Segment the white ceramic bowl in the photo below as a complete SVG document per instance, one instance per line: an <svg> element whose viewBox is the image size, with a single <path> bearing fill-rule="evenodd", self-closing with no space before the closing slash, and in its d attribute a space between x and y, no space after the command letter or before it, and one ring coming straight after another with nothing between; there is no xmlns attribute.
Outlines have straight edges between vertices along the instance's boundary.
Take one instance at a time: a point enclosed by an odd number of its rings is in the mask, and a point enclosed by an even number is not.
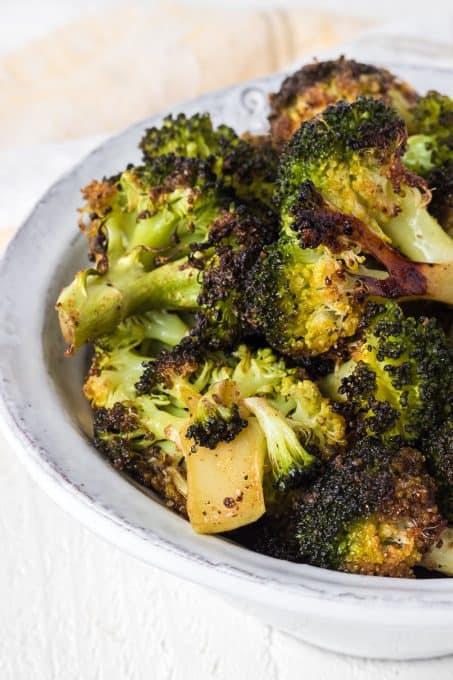
<svg viewBox="0 0 453 680"><path fill-rule="evenodd" d="M85 262L85 243L76 228L76 209L80 204L80 188L93 178L112 174L139 158L137 143L145 127L161 121L161 115L133 126L97 149L52 187L38 204L10 245L0 267L0 386L2 419L12 445L34 477L58 503L99 534L139 558L178 575L217 590L267 622L302 639L339 652L382 658L424 658L453 652L453 580L397 580L343 574L304 565L296 565L253 553L222 538L195 535L187 522L166 509L157 497L142 490L112 468L94 449L89 438L91 419L89 409L81 394L85 358L82 351L73 360L63 358L63 348L53 307L59 290ZM209 110L216 123L225 122L240 130L259 132L266 128L267 91L278 88L281 75L233 87L195 100L175 108L190 113ZM444 91L452 81L452 72L389 65L423 91L434 86Z"/></svg>

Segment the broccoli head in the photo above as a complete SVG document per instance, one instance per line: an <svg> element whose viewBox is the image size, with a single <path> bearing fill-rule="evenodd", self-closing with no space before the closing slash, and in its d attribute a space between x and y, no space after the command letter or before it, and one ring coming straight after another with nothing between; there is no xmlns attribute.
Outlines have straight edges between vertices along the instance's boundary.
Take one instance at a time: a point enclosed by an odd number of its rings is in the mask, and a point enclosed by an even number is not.
<svg viewBox="0 0 453 680"><path fill-rule="evenodd" d="M81 191L86 202L81 210L80 229L88 236L90 258L100 273L105 273L122 258L138 248L147 252L148 267L186 255L191 242L204 239L211 223L228 205L229 197L220 195L215 186L215 178L205 163L193 159L184 159L168 155L154 159L146 166L128 166L126 170L118 175L101 181L94 180Z"/></svg>
<svg viewBox="0 0 453 680"><path fill-rule="evenodd" d="M297 525L297 541L300 559L316 565L356 573L392 576L411 576L413 566L419 562L423 553L437 538L443 524L435 503L435 485L424 469L423 456L414 449L383 446L378 440L366 438L359 442L341 459L336 459L330 469L316 481L301 503Z"/></svg>
<svg viewBox="0 0 453 680"><path fill-rule="evenodd" d="M355 334L368 299L395 299L426 298L453 303L452 265L414 263L400 254L358 218L338 212L322 198L310 181L303 181L299 188L289 215L291 219L290 228L278 240L267 247L252 269L247 279L246 316L248 323L264 335L271 346L298 361L303 361L307 355L316 356L336 348L341 341ZM367 260L371 256L374 260L374 267L370 267Z"/></svg>
<svg viewBox="0 0 453 680"><path fill-rule="evenodd" d="M256 418L266 438L270 475L275 486L281 489L289 488L312 476L318 460L328 459L345 445L345 423L343 417L335 412L333 406L326 397L322 396L316 384L302 377L299 369L289 367L269 349L252 349L243 344L229 355L219 352L193 354L193 347L188 351L183 342L173 350L162 354L154 361L145 363L145 371L136 385L138 393L151 395L155 398L162 394L170 394L172 398L183 402L190 412L192 420L184 435L193 442L193 452L199 446L215 449L220 441L231 441L248 423L251 416Z"/></svg>
<svg viewBox="0 0 453 680"><path fill-rule="evenodd" d="M167 412L157 407L152 408L149 400L135 401L133 406L126 403L117 402L109 409L102 407L94 412L94 443L97 449L110 460L116 469L127 474L145 486L151 488L164 498L166 505L181 514L186 516L186 505L187 487L182 452L174 446L169 446L170 442L165 443L165 439L157 442L152 424L157 420L161 423L165 422L167 427L174 427L176 420L170 417Z"/></svg>
<svg viewBox="0 0 453 680"><path fill-rule="evenodd" d="M156 262L151 233L162 230L162 220L149 224L145 232L147 238L135 236L131 247L112 262L110 256L107 271L100 269L90 269L79 272L71 284L63 290L57 302L60 324L71 353L85 342L112 331L123 320L132 314L140 314L150 309L163 309L199 312L194 334L201 341L223 347L241 332L238 314L242 292L242 278L252 265L264 244L274 238L275 225L270 216L258 217L242 205L229 204L225 207L220 196L215 209L211 206L200 221L192 206L183 249L184 257ZM163 213L174 211L172 194L165 194L160 200ZM178 231L174 224L171 233L174 243L178 242ZM199 197L200 202L209 201L210 194L203 191ZM137 229L141 226L134 218ZM181 240L176 248L182 249Z"/></svg>
<svg viewBox="0 0 453 680"><path fill-rule="evenodd" d="M328 204L338 211L361 220L383 242L391 245L413 260L421 262L449 263L453 261L453 241L425 207L430 201L430 193L425 181L411 172L403 165L401 157L405 148L407 133L403 120L381 101L360 98L350 104L342 102L328 108L319 116L303 124L291 139L283 156L279 170L278 191L283 228L288 233L297 221L298 210L304 207L300 199L300 187L303 182L310 181Z"/></svg>
<svg viewBox="0 0 453 680"><path fill-rule="evenodd" d="M386 304L369 304L361 322L361 336L351 347L351 359L337 367L335 372L321 381L322 388L332 398L340 400L342 412L355 436L376 435L388 440L395 436L410 442L416 442L420 436L434 428L442 416L441 406L449 399L453 357L447 337L434 319L405 317L400 307L394 303Z"/></svg>
<svg viewBox="0 0 453 680"><path fill-rule="evenodd" d="M181 113L174 118L171 114L165 118L161 127L153 127L147 130L140 144L146 162L165 154L172 153L178 156L201 159L207 163L214 174L224 185L233 188L237 196L248 201L256 199L271 207L278 160L278 155L269 138L247 136L239 137L230 126L222 125L214 128L209 114L198 114L188 117Z"/></svg>
<svg viewBox="0 0 453 680"><path fill-rule="evenodd" d="M342 55L339 59L305 65L295 73L284 80L279 91L270 96L271 112L269 117L272 135L275 139L283 141L289 139L302 123L320 113L328 106L341 101L351 102L361 96L383 100L406 120L417 99L417 94L408 84L399 80L385 69L345 59Z"/></svg>
<svg viewBox="0 0 453 680"><path fill-rule="evenodd" d="M405 446L385 445L378 439L367 437L358 442L343 455L334 458L309 488L296 490L280 513L263 519L255 528L251 544L254 549L277 557L321 567L360 574L400 577L413 577L413 568L420 560L423 554L437 539L444 524L435 504L435 483L424 467L424 458L419 451Z"/></svg>

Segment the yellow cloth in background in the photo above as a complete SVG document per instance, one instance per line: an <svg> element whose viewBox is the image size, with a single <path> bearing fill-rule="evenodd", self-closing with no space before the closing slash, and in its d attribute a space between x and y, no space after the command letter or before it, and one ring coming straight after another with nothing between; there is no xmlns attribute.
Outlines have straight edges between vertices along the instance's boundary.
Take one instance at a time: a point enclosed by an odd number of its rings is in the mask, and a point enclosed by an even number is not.
<svg viewBox="0 0 453 680"><path fill-rule="evenodd" d="M186 6L165 3L152 7L136 2L131 2L66 26L27 46L0 58L0 149L51 141L59 141L104 132L115 131L181 100L246 79L276 71L305 55L310 59L319 50L339 44L369 25L362 20L303 10L248 10Z"/></svg>

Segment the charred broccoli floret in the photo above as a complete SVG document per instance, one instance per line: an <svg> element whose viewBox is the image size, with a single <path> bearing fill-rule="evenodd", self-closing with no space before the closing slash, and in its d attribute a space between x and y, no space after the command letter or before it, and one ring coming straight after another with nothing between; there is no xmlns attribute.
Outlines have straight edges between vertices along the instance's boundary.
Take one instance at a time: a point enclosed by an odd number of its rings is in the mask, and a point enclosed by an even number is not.
<svg viewBox="0 0 453 680"><path fill-rule="evenodd" d="M200 312L194 333L199 340L217 346L225 346L241 332L238 314L242 292L242 278L252 265L263 245L273 239L274 227L272 219L253 215L243 206L233 204L223 205L223 198L206 187L202 191L183 188L183 217L177 215L173 192L151 184L147 189L159 196L160 213L148 218L150 222L142 234L135 233L132 226L127 249L122 251L123 212L115 213L118 227L116 235L112 236L113 228L109 230L109 244L119 241L119 253L112 262L112 245L107 248L109 263L106 272L100 267L79 272L72 283L61 292L57 305L63 334L69 346L69 354L84 343L112 330L126 317L152 309L163 309ZM175 259L173 250L169 263L156 262L157 240L161 239L162 230L182 257ZM142 224L133 212L133 224L140 233ZM169 212L173 215L170 227L165 217ZM183 172L181 182L189 182ZM187 220L184 229L180 224L180 220ZM126 225L130 218L126 215Z"/></svg>
<svg viewBox="0 0 453 680"><path fill-rule="evenodd" d="M354 335L363 309L365 297L364 290L352 272L349 272L344 260L321 246L316 248L302 248L296 239L284 237L265 250L265 255L257 261L248 278L247 316L249 323L263 333L271 346L286 355L295 359L301 359L307 354L318 355L329 350L342 338Z"/></svg>
<svg viewBox="0 0 453 680"><path fill-rule="evenodd" d="M296 533L300 559L315 565L356 573L392 576L411 576L413 566L419 562L423 553L436 539L443 524L435 503L435 485L424 469L422 455L413 448L384 447L378 440L366 439L360 442L341 459L337 459L328 471L316 481L300 505Z"/></svg>
<svg viewBox="0 0 453 680"><path fill-rule="evenodd" d="M449 399L453 357L447 337L434 319L405 317L400 307L393 302L384 305L370 304L363 317L361 338L351 346L351 359L337 367L336 371L321 382L322 387L329 396L342 402L341 410L349 424L354 436L377 435L387 440L393 437L399 437L410 442L416 442L420 436L434 428L442 416L442 405Z"/></svg>
<svg viewBox="0 0 453 680"><path fill-rule="evenodd" d="M140 317L132 317L118 326L113 335L101 337L96 346L90 370L84 385L84 392L94 409L94 441L97 448L108 457L117 469L127 472L144 485L152 488L165 497L168 505L185 515L185 503L186 485L183 467L183 456L178 443L179 432L186 422L187 414L168 399L137 396L135 383L143 372L143 362L158 354L162 347L169 347L180 342L188 330L184 323L175 315L167 312L150 312Z"/></svg>
<svg viewBox="0 0 453 680"><path fill-rule="evenodd" d="M377 439L367 437L361 440L342 456L336 457L307 490L298 490L280 515L266 518L258 524L252 544L255 549L277 557L321 567L362 574L399 577L413 577L413 568L420 560L423 554L436 540L443 526L435 501L435 484L424 468L424 459L421 453L413 448L385 445Z"/></svg>
<svg viewBox="0 0 453 680"><path fill-rule="evenodd" d="M409 135L408 146L403 159L406 166L421 176L427 177L434 168L440 168L453 163L453 100L446 95L442 95L435 91L430 91L425 96L421 97L411 111L411 115L408 124Z"/></svg>
<svg viewBox="0 0 453 680"><path fill-rule="evenodd" d="M228 356L218 352L203 354L202 359L184 352L178 347L145 364L145 370L136 386L139 393L157 396L162 393L184 401L193 418L184 436L194 441L194 446L202 446L214 449L220 441L231 441L247 424L250 417L255 416L266 437L269 466L273 481L280 489L289 488L313 473L317 459L328 459L345 445L345 425L343 417L335 412L327 398L323 397L314 383L301 377L297 368L290 368L269 349L253 350L242 344L238 349Z"/></svg>
<svg viewBox="0 0 453 680"><path fill-rule="evenodd" d="M338 211L361 220L382 242L390 244L415 261L445 263L453 262L453 241L426 209L430 194L425 181L405 168L401 158L405 148L407 133L404 123L393 110L380 101L361 98L350 104L342 102L328 108L318 117L303 124L290 141L281 163L279 174L279 197L283 226L286 232L297 226L298 210L305 207L300 201L300 185L310 180L328 204Z"/></svg>
<svg viewBox="0 0 453 680"><path fill-rule="evenodd" d="M246 313L248 323L263 333L271 346L294 359L301 360L307 355L319 355L335 347L342 339L350 337L356 332L368 298L391 299L430 298L453 303L453 290L450 266L412 263L395 250L357 218L337 212L323 200L310 181L303 181L297 190L293 207L287 215L291 225L278 241L268 246L249 274ZM367 257L372 256L378 265L368 266Z"/></svg>
<svg viewBox="0 0 453 680"><path fill-rule="evenodd" d="M188 253L190 244L198 240L204 240L211 224L228 206L229 197L220 193L216 188L215 178L206 164L195 159L185 159L167 155L155 159L146 166L128 166L125 171L113 177L100 181L94 180L81 191L86 202L81 211L80 228L88 237L90 259L94 262L98 272L105 273L124 257L139 249L149 268L166 261L177 259Z"/></svg>
<svg viewBox="0 0 453 680"><path fill-rule="evenodd" d="M232 187L240 198L248 201L257 199L271 206L278 161L278 155L269 138L247 136L240 138L230 126L222 125L214 128L209 114L198 114L188 117L181 113L174 118L171 114L165 118L161 127L153 127L147 130L140 144L146 161L165 154L172 153L178 156L201 159L207 162L214 174L225 186Z"/></svg>
<svg viewBox="0 0 453 680"><path fill-rule="evenodd" d="M113 334L100 337L96 343L90 369L84 387L85 395L95 408L103 407L110 408L116 403L135 398L135 384L143 373L142 363L148 358L156 355L165 347L174 347L188 334L189 330L185 323L175 314L164 311L152 311L142 315L129 318L118 326Z"/></svg>
<svg viewBox="0 0 453 680"><path fill-rule="evenodd" d="M284 80L279 91L270 96L271 112L269 117L272 135L278 140L288 140L302 123L320 113L328 106L341 100L352 102L360 96L382 99L405 119L409 118L409 113L417 99L417 94L408 84L399 80L385 69L345 59L343 56L336 60L312 63L304 66L295 73Z"/></svg>

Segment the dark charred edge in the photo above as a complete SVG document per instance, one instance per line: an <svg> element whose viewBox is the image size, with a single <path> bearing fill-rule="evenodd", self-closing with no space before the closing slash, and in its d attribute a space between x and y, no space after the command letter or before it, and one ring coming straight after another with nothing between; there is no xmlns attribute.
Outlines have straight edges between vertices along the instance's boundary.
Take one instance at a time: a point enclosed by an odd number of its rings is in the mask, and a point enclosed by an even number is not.
<svg viewBox="0 0 453 680"><path fill-rule="evenodd" d="M202 421L194 421L188 428L185 436L189 439L193 439L196 445L214 450L220 442L232 442L236 437L248 424L248 420L241 417L239 412L239 408L236 404L231 407L229 417L225 418L215 413Z"/></svg>
<svg viewBox="0 0 453 680"><path fill-rule="evenodd" d="M340 253L352 245L360 245L362 251L371 255L386 268L389 275L387 279L379 279L366 276L358 276L357 279L363 283L367 294L391 299L427 295L429 291L429 284L422 265L409 260L396 250L386 243L360 220L356 217L338 212L328 206L316 191L313 184L307 181L301 184L299 200L291 212L294 220L292 228L298 234L302 248L315 248L322 244L329 248L334 253Z"/></svg>
<svg viewBox="0 0 453 680"><path fill-rule="evenodd" d="M428 206L429 211L438 221L444 229L448 233L453 237L453 161L444 167L432 170L427 177L427 182L429 187L432 192L432 198Z"/></svg>
<svg viewBox="0 0 453 680"><path fill-rule="evenodd" d="M163 350L155 360L143 363L144 370L139 380L134 386L138 395L143 395L150 394L154 389L160 385L164 387L170 387L173 383L175 376L188 377L198 370L199 363L202 358L202 352L201 348L193 344L186 337L181 343L171 350Z"/></svg>
<svg viewBox="0 0 453 680"><path fill-rule="evenodd" d="M111 409L100 408L94 411L94 443L96 447L112 464L118 471L123 472L142 485L155 491L164 499L167 506L187 518L186 499L177 489L168 471L172 464L171 458L163 453L158 447L154 445L152 436L142 435L136 439L134 435L138 427L137 415L133 408L117 402Z"/></svg>
<svg viewBox="0 0 453 680"><path fill-rule="evenodd" d="M151 159L144 165L137 167L133 170L137 177L151 193L151 197L157 197L161 194L171 193L181 187L198 188L205 190L214 189L218 186L217 179L211 168L209 163L202 159L179 156L173 153L169 153Z"/></svg>
<svg viewBox="0 0 453 680"><path fill-rule="evenodd" d="M270 111L269 118L272 134L276 139L288 139L292 132L292 122L289 118L286 109L294 105L299 97L310 96L316 109L320 104L324 108L338 99L354 99L360 95L383 99L391 105L390 91L399 90L407 102L409 108L417 102L418 95L408 84L396 78L392 73L385 69L347 59L343 55L339 59L313 63L306 65L284 80L279 91L270 95ZM324 87L334 80L338 81L339 96L328 94Z"/></svg>

